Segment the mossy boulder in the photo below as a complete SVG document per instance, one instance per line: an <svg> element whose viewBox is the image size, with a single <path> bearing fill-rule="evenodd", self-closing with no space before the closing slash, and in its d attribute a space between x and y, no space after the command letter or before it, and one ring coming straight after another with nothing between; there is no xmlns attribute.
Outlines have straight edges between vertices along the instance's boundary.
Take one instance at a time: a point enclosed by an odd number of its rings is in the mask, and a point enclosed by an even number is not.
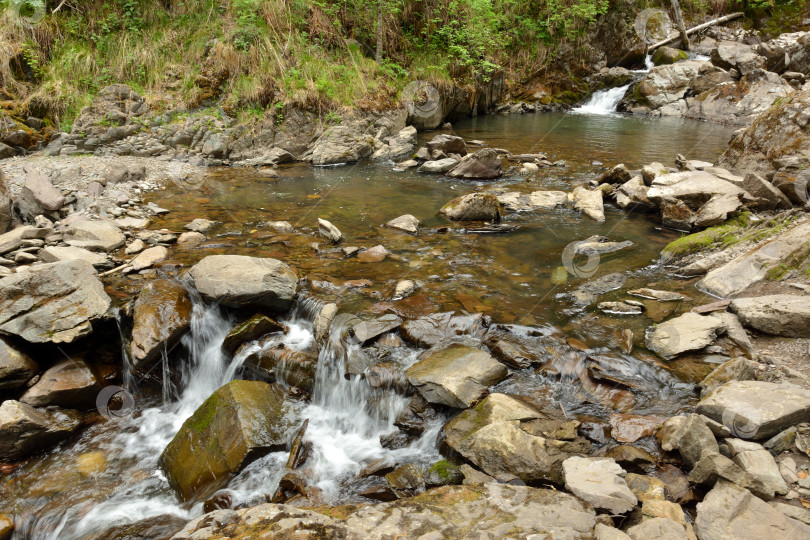
<svg viewBox="0 0 810 540"><path fill-rule="evenodd" d="M673 64L680 61L688 59L688 55L685 51L665 46L659 48L653 53L652 58L654 65L658 66L660 65Z"/></svg>
<svg viewBox="0 0 810 540"><path fill-rule="evenodd" d="M170 483L183 501L199 500L209 495L226 483L229 478L255 459L270 452L285 449L291 433L297 426L297 409L294 404L286 399L284 390L278 385L257 381L236 380L225 385L212 394L185 422L177 434L162 453L159 462Z"/></svg>

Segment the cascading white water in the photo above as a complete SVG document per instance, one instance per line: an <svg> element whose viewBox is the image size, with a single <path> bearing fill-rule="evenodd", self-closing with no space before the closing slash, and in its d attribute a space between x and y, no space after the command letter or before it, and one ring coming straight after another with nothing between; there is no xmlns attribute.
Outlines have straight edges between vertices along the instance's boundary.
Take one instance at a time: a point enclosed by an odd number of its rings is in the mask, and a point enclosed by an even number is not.
<svg viewBox="0 0 810 540"><path fill-rule="evenodd" d="M181 504L171 490L158 464L158 457L186 420L209 395L222 385L239 376L244 360L263 346L272 347L283 341L286 350L302 351L312 346L314 340L311 320L316 307L303 300L285 323L289 332L261 345L254 342L243 348L229 363L220 346L234 324L218 306L210 306L195 297L190 331L181 341L188 355L185 364L172 368L181 372L179 389L163 386L161 397L172 401L142 408L130 417L111 420L77 442L74 451L101 450L106 456L115 487L102 495L69 505L62 515L38 516L27 533L28 537L54 539L83 538L119 525L167 515L188 520L202 513L202 504ZM303 467L311 485L319 488L326 500L338 502L352 496L352 490L343 488L363 466L374 460L388 456L400 463L411 462L428 463L440 458L435 442L442 423L441 418L427 426L423 436L405 448L390 451L381 445L379 436L395 431L394 421L408 404L408 399L389 390L373 389L358 376L348 379L344 376L347 354L360 346L346 339L347 330L338 325L333 330L326 345L320 350L312 399L301 409L301 420L310 419L305 439L310 445L310 454ZM236 476L223 491L230 495L234 504L258 504L273 494L284 471L288 452L274 452L252 463ZM395 361L403 368L415 362L417 351L398 353ZM283 369L278 377L283 381Z"/></svg>
<svg viewBox="0 0 810 540"><path fill-rule="evenodd" d="M579 107L572 109L572 113L584 114L605 115L615 113L616 108L630 86L630 84L623 86L595 92L586 103Z"/></svg>
<svg viewBox="0 0 810 540"><path fill-rule="evenodd" d="M612 88L595 92L583 105L573 108L571 112L579 114L602 115L611 115L615 114L618 105L632 84L632 83L623 86ZM654 66L651 55L645 56L645 69L637 70L633 70L632 73L644 74L648 73Z"/></svg>

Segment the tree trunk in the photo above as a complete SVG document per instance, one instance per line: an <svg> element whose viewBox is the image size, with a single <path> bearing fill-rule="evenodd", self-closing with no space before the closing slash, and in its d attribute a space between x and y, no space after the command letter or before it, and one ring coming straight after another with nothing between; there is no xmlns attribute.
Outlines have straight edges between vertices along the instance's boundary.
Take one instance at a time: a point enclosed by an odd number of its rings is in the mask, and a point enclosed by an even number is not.
<svg viewBox="0 0 810 540"><path fill-rule="evenodd" d="M681 10L679 0L671 0L671 4L673 8L675 15L676 22L680 33L682 45L683 49L688 51L690 49L690 45L689 40L686 29L683 19Z"/></svg>
<svg viewBox="0 0 810 540"><path fill-rule="evenodd" d="M377 40L376 45L375 61L380 64L382 60L383 46L383 0L378 0L378 12L377 23L376 36Z"/></svg>

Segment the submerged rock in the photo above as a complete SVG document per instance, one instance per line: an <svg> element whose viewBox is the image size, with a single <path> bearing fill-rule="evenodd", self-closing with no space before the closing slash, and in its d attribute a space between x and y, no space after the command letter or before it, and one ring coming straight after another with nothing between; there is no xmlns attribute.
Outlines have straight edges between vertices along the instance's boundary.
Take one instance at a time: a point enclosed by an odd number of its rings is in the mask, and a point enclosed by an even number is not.
<svg viewBox="0 0 810 540"><path fill-rule="evenodd" d="M134 304L133 311L133 326L129 348L129 352L133 370L142 373L146 372L164 351L170 351L189 329L192 311L192 303L185 288L179 283L166 279L160 279L149 282L143 289Z"/></svg>
<svg viewBox="0 0 810 540"><path fill-rule="evenodd" d="M85 361L80 358L68 358L58 362L43 373L37 382L22 395L19 401L35 407L58 406L70 409L80 409L84 410L94 407L96 398L101 386L100 382L92 370Z"/></svg>
<svg viewBox="0 0 810 540"><path fill-rule="evenodd" d="M437 351L428 351L412 366L406 372L409 381L429 402L442 404L457 408L466 408L482 396L489 386L496 384L508 375L508 369L485 351L460 344L453 344Z"/></svg>
<svg viewBox="0 0 810 540"><path fill-rule="evenodd" d="M0 279L0 333L16 335L32 343L69 343L92 332L92 322L102 317L110 306L111 301L91 264L85 261L76 260L35 266L25 273L16 274Z"/></svg>
<svg viewBox="0 0 810 540"><path fill-rule="evenodd" d="M39 369L38 365L29 356L13 347L9 342L0 337L0 391L7 390L16 389L26 385L37 373Z"/></svg>
<svg viewBox="0 0 810 540"><path fill-rule="evenodd" d="M282 311L290 308L297 290L298 278L289 266L275 259L232 255L212 255L206 257L191 268L190 273L196 288L201 294L212 301L235 307L241 307L251 305L263 306L275 310Z"/></svg>
<svg viewBox="0 0 810 540"><path fill-rule="evenodd" d="M257 381L245 381L237 380L224 385L208 398L183 425L160 456L160 465L171 485L184 501L201 499L209 495L251 461L266 453L285 449L291 433L297 426L297 414L293 405L288 402L281 387Z"/></svg>
<svg viewBox="0 0 810 540"><path fill-rule="evenodd" d="M12 400L5 400L0 407L0 460L9 461L19 460L37 452L46 449L68 437L79 428L80 424L79 414L75 411L54 409L36 409L26 404Z"/></svg>

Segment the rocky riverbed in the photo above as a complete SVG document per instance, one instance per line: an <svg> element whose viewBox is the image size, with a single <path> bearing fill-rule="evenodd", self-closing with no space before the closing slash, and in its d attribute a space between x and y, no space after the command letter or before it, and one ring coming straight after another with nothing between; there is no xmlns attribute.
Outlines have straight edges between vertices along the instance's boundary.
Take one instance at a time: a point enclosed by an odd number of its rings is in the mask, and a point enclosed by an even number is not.
<svg viewBox="0 0 810 540"><path fill-rule="evenodd" d="M41 156L0 160L0 493L0 538L243 538L260 536L318 538L659 538L802 538L810 536L810 224L808 206L810 94L787 69L802 66L804 35L750 46L714 43L710 60L684 60L654 68L639 84L646 97L683 94L644 112L691 111L718 92L772 83L749 109L721 114L742 126L720 157L660 154L660 161L595 164L539 148L463 136L448 128L421 140L400 111L325 129L306 141L274 129L272 137L197 118L145 124L146 102L126 86L108 87L71 133L57 138ZM388 165L357 166L354 179L366 195L342 199L339 175L307 193L294 191L308 173L289 162L299 157L317 166L373 159ZM403 192L378 192L361 178L381 169ZM655 81L678 79L666 69L692 73L676 92L652 92ZM700 100L691 94L702 77L717 82ZM119 111L114 127L91 120L105 111ZM562 235L552 250L530 238ZM202 166L238 162L243 166L211 170Z"/></svg>

